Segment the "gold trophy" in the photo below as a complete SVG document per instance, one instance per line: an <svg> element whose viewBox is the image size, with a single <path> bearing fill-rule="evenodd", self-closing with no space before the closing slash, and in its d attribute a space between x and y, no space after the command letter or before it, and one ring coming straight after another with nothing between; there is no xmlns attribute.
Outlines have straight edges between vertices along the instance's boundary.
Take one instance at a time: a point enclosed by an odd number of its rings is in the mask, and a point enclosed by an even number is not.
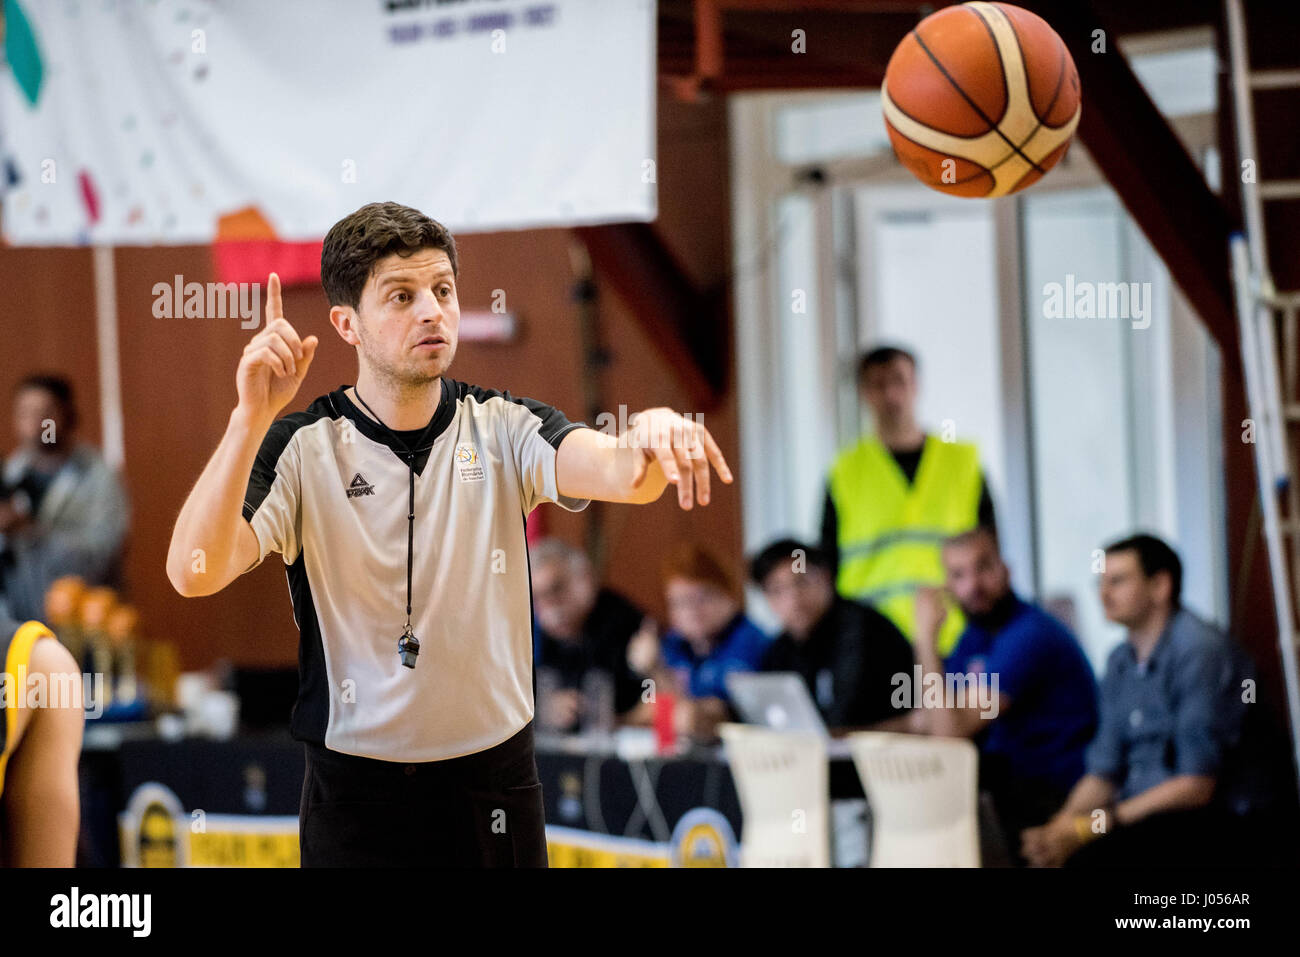
<svg viewBox="0 0 1300 957"><path fill-rule="evenodd" d="M86 647L86 658L87 670L94 675L102 675L104 684L103 705L106 709L115 701L113 647L106 632L108 618L117 602L117 595L113 588L104 586L87 589L81 600L80 611L81 626Z"/></svg>
<svg viewBox="0 0 1300 957"><path fill-rule="evenodd" d="M45 595L45 623L75 659L79 668L84 667L85 643L80 621L79 609L87 586L79 576L62 576L50 584Z"/></svg>
<svg viewBox="0 0 1300 957"><path fill-rule="evenodd" d="M138 650L137 635L139 619L138 611L131 605L120 604L112 607L107 616L104 629L112 653L113 665L112 699L115 704L132 705L140 695L138 663Z"/></svg>

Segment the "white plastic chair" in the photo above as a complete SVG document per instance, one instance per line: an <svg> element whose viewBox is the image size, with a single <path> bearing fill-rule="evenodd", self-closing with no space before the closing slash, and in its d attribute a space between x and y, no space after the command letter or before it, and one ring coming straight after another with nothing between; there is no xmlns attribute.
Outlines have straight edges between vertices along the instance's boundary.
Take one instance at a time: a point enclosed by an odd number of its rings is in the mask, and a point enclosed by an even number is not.
<svg viewBox="0 0 1300 957"><path fill-rule="evenodd" d="M743 820L740 859L741 867L830 867L828 765L825 739L813 734L784 732L740 724L724 724L719 728L740 802Z"/></svg>
<svg viewBox="0 0 1300 957"><path fill-rule="evenodd" d="M858 732L848 736L853 759L869 803L872 817L870 867L980 867L977 801L977 750L970 740L875 732Z"/></svg>

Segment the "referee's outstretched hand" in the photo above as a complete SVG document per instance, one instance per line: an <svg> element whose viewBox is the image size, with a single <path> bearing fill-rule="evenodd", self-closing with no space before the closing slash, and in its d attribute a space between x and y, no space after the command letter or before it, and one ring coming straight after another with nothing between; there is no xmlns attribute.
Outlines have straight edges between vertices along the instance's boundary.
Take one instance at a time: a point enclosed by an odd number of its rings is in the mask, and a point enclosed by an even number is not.
<svg viewBox="0 0 1300 957"><path fill-rule="evenodd" d="M707 505L710 499L710 464L724 483L732 483L732 475L719 447L709 431L699 420L684 416L668 408L660 407L637 413L629 422L631 445L643 453L633 480L633 488L639 487L647 478L652 464L657 464L667 482L677 486L679 505L684 509L691 509L696 499L702 505Z"/></svg>
<svg viewBox="0 0 1300 957"><path fill-rule="evenodd" d="M291 401L305 377L316 351L319 339L314 335L301 339L283 315L279 275L271 273L268 280L264 327L254 335L244 349L237 371L237 387L240 407L256 417L273 419Z"/></svg>

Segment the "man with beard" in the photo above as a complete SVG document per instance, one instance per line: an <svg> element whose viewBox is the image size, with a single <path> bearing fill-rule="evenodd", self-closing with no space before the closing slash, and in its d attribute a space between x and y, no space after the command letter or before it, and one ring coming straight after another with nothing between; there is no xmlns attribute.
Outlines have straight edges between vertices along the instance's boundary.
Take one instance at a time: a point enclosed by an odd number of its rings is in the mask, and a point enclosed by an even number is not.
<svg viewBox="0 0 1300 957"><path fill-rule="evenodd" d="M994 533L983 526L948 539L941 549L947 589L968 620L956 647L941 668L935 642L946 608L937 590L923 590L918 596L916 650L924 674L972 675L994 693L989 708L977 700L943 701L941 706L919 709L928 734L973 738L980 749L980 788L991 793L1007 839L1015 847L1020 831L1050 818L1084 771L1084 752L1098 725L1097 690L1091 667L1075 637L1060 621L1015 594Z"/></svg>

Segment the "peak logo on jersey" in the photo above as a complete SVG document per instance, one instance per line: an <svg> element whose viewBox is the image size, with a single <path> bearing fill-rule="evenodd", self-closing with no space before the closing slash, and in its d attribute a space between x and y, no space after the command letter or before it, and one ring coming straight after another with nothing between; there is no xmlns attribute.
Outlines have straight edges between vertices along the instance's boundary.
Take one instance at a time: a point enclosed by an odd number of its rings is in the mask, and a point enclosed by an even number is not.
<svg viewBox="0 0 1300 957"><path fill-rule="evenodd" d="M480 482L485 480L486 476L484 468L480 463L479 454L476 446L471 443L461 443L456 446L454 453L454 459L460 480L464 482Z"/></svg>
<svg viewBox="0 0 1300 957"><path fill-rule="evenodd" d="M352 498L374 494L374 487L366 481L360 473L355 473L350 485L347 490L347 497Z"/></svg>

